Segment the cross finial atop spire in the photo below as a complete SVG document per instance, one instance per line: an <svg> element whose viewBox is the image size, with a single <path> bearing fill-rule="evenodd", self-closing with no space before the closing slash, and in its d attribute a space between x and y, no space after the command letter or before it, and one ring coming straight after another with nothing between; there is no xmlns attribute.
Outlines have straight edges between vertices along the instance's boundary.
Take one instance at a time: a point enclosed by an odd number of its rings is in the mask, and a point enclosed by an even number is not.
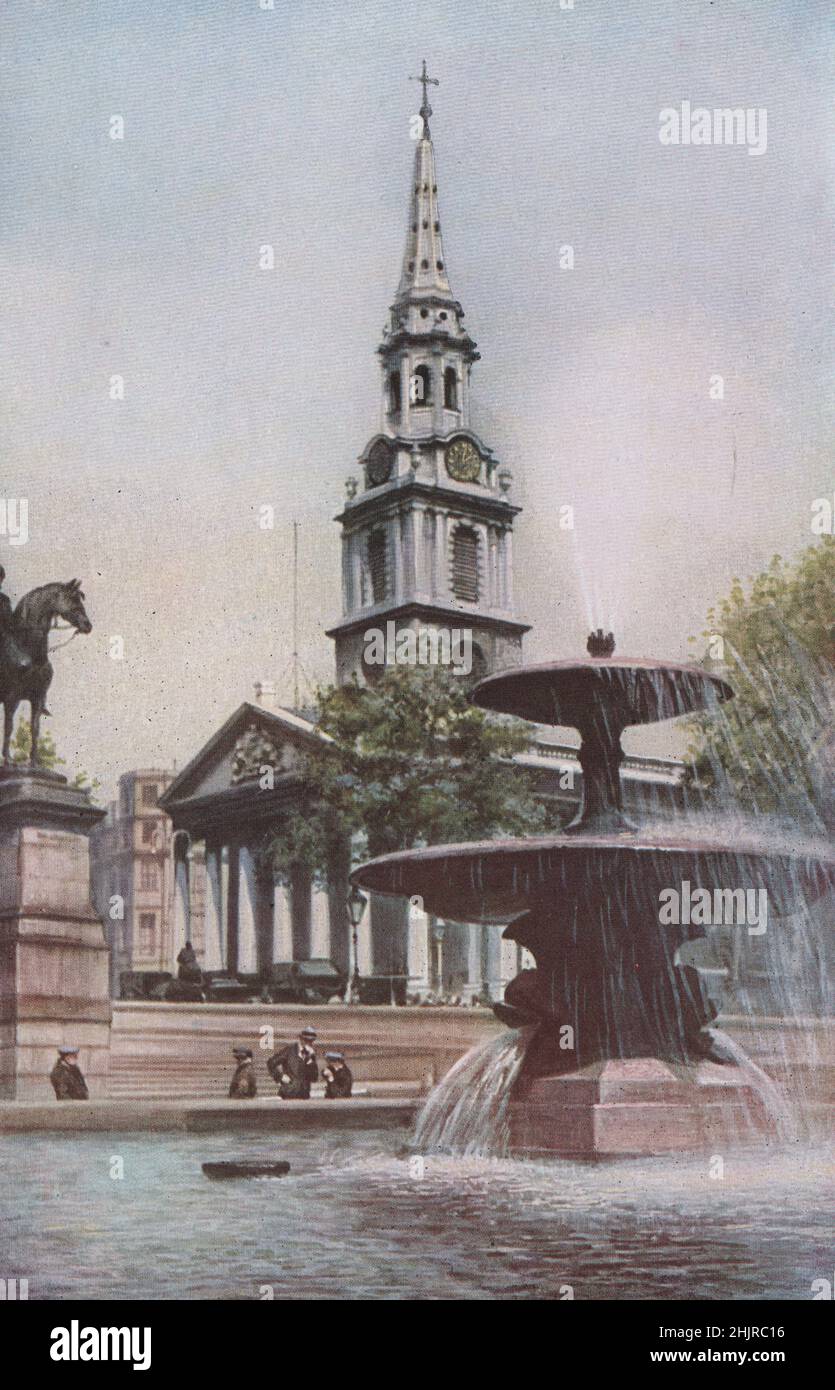
<svg viewBox="0 0 835 1390"><path fill-rule="evenodd" d="M428 77L426 59L422 60L422 74L418 77L410 77L410 80L420 81L423 86L423 102L419 112L424 122L423 138L430 138L429 118L432 114L432 109L428 99L427 85L440 85L439 80Z"/></svg>

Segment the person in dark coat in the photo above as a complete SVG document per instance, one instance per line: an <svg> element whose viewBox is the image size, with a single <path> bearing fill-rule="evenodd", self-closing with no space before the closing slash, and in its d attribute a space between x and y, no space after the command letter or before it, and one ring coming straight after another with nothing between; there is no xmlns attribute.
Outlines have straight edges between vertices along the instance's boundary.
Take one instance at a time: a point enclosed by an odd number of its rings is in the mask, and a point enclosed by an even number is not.
<svg viewBox="0 0 835 1390"><path fill-rule="evenodd" d="M254 1098L257 1093L257 1087L253 1061L253 1055L251 1049L241 1046L235 1046L232 1052L238 1062L229 1089L229 1098Z"/></svg>
<svg viewBox="0 0 835 1390"><path fill-rule="evenodd" d="M202 984L202 975L194 949L191 942L187 941L177 956L178 972L178 981L188 983Z"/></svg>
<svg viewBox="0 0 835 1390"><path fill-rule="evenodd" d="M318 1068L315 1053L312 1045L317 1035L313 1028L307 1027L302 1030L297 1042L289 1045L273 1054L267 1062L267 1069L278 1085L280 1097L290 1099L309 1099L311 1084L318 1080Z"/></svg>
<svg viewBox="0 0 835 1390"><path fill-rule="evenodd" d="M321 1073L325 1083L325 1097L330 1099L351 1097L353 1077L351 1072L345 1062L344 1055L340 1052L326 1052L325 1056L326 1066Z"/></svg>
<svg viewBox="0 0 835 1390"><path fill-rule="evenodd" d="M59 1057L50 1074L50 1079L57 1100L89 1100L89 1092L83 1075L78 1065L78 1048L73 1046L63 1046L58 1049Z"/></svg>

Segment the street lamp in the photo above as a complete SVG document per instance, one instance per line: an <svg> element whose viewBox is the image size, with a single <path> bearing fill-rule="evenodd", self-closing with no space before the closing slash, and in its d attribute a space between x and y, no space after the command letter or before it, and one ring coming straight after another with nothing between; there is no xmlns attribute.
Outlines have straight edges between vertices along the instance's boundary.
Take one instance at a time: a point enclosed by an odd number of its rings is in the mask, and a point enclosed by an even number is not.
<svg viewBox="0 0 835 1390"><path fill-rule="evenodd" d="M368 900L366 896L354 884L349 892L346 902L348 916L351 929L352 955L352 967L348 995L348 1003L359 1003L359 985L360 981L358 965L358 931Z"/></svg>

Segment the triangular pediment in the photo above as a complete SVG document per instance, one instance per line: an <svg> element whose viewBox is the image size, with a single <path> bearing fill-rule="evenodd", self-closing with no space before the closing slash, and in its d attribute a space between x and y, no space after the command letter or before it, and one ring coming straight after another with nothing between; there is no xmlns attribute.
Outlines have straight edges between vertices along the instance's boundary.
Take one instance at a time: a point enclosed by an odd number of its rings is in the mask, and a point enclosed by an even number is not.
<svg viewBox="0 0 835 1390"><path fill-rule="evenodd" d="M313 723L287 710L269 710L245 701L175 778L160 798L160 806L169 811L182 802L215 795L250 784L257 785L263 767L271 767L277 781L302 771L305 751L327 738Z"/></svg>

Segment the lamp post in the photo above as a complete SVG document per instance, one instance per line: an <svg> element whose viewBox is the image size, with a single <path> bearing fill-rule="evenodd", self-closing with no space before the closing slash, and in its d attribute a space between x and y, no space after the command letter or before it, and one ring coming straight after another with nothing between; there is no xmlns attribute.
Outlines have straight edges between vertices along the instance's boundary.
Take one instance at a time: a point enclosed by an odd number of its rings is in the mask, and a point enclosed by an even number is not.
<svg viewBox="0 0 835 1390"><path fill-rule="evenodd" d="M358 965L358 931L368 900L366 896L356 886L352 886L346 901L348 917L351 929L352 963L347 1001L353 1004L359 1003L359 985L360 981Z"/></svg>

